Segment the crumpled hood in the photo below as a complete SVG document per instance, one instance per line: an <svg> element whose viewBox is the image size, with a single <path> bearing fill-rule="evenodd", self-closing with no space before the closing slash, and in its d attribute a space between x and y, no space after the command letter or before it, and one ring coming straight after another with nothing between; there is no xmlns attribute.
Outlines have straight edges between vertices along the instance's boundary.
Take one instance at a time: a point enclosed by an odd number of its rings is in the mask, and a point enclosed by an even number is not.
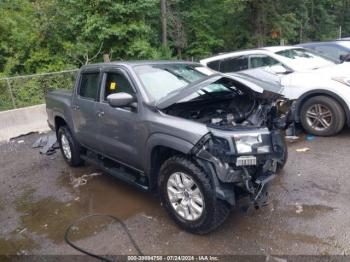
<svg viewBox="0 0 350 262"><path fill-rule="evenodd" d="M249 81L248 78L242 77L237 74L225 74L217 73L219 74L214 74L207 77L203 78L188 85L183 88L174 91L170 93L165 97L156 102L155 106L159 109L164 109L176 103L207 86L220 80L225 78L229 79L234 80L241 83L249 88L255 92L259 93L263 93L264 89L252 81Z"/></svg>

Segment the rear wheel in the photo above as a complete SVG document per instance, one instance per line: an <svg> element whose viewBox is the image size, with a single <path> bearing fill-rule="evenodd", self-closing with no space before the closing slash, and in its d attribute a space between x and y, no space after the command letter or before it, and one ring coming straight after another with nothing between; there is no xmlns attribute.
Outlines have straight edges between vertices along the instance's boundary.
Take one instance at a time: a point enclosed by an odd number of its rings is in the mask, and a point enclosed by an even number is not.
<svg viewBox="0 0 350 262"><path fill-rule="evenodd" d="M341 131L344 126L345 122L345 115L343 110L339 103L333 99L329 97L325 96L317 96L309 99L302 105L300 118L303 127L308 133L319 136L329 136L334 135Z"/></svg>
<svg viewBox="0 0 350 262"><path fill-rule="evenodd" d="M82 165L83 161L80 157L80 153L81 149L77 141L76 142L72 135L70 131L67 126L61 126L58 131L57 133L57 137L61 150L61 152L66 162L71 166L77 166Z"/></svg>
<svg viewBox="0 0 350 262"><path fill-rule="evenodd" d="M214 187L209 176L205 173L191 161L183 157L176 156L170 158L164 162L161 168L159 176L159 185L161 201L172 219L182 228L192 233L201 234L208 233L222 224L229 214L229 205L216 198Z"/></svg>

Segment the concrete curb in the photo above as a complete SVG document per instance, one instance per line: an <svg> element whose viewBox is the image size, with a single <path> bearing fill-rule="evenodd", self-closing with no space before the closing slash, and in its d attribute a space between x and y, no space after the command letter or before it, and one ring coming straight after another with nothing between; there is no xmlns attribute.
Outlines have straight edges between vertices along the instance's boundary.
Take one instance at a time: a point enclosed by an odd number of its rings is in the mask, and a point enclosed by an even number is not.
<svg viewBox="0 0 350 262"><path fill-rule="evenodd" d="M42 104L40 105L32 106L28 107L5 111L0 112L0 141L7 141L14 137L32 132L42 132L50 130L47 123L46 104Z"/></svg>

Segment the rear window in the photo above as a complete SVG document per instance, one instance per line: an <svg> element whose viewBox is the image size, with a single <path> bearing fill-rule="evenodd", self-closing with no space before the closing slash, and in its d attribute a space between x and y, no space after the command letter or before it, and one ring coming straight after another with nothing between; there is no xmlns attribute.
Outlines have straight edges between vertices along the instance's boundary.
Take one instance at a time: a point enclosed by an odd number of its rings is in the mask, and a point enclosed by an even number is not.
<svg viewBox="0 0 350 262"><path fill-rule="evenodd" d="M219 71L219 68L220 60L215 60L217 61L214 61L207 63L207 66L212 69L218 71Z"/></svg>
<svg viewBox="0 0 350 262"><path fill-rule="evenodd" d="M83 73L81 78L81 82L79 90L79 95L82 97L93 100L97 100L98 91L99 81L99 73Z"/></svg>
<svg viewBox="0 0 350 262"><path fill-rule="evenodd" d="M224 73L241 71L244 70L248 69L248 58L245 56L239 56L241 57L230 58L223 60L221 60L219 71Z"/></svg>

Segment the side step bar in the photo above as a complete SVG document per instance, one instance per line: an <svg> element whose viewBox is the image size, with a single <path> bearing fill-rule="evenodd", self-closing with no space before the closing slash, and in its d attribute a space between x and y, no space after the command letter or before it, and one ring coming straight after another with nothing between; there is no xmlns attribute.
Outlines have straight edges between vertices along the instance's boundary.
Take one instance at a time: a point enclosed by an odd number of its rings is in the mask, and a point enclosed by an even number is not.
<svg viewBox="0 0 350 262"><path fill-rule="evenodd" d="M114 161L108 158L105 158L93 152L89 151L85 154L81 155L81 158L87 162L98 167L103 171L117 178L138 188L144 191L148 191L149 189L146 181L147 181L146 177L137 172Z"/></svg>

